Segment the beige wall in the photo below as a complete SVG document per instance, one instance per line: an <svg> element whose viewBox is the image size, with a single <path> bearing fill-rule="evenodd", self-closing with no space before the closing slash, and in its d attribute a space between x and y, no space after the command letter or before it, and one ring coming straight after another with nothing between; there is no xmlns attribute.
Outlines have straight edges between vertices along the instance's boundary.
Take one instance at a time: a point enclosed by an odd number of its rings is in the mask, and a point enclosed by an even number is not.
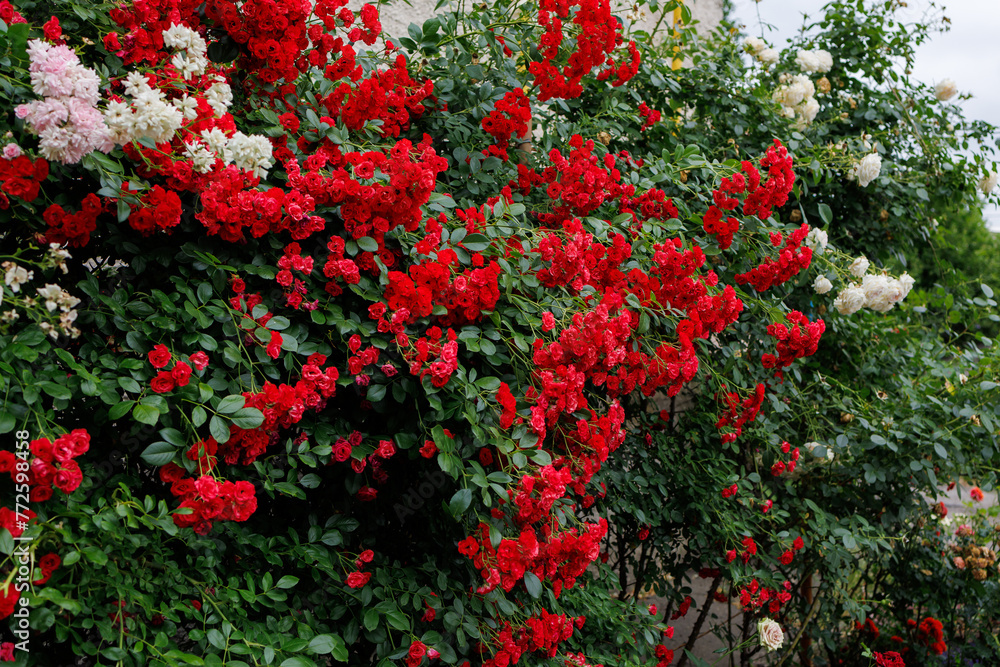
<svg viewBox="0 0 1000 667"><path fill-rule="evenodd" d="M434 8L437 0L411 0L409 4L404 0L393 0L381 6L381 20L385 34L395 36L406 36L408 26L412 23L420 25L435 14ZM691 9L693 20L699 21L702 29L710 28L718 24L722 18L722 0L688 0L688 4ZM639 20L638 24L647 30L657 23L658 16L649 16L647 11L647 15ZM629 14L628 8L630 4L612 0L621 10L618 15ZM359 7L363 3L353 0L351 4L352 8ZM670 25L670 17L667 17L661 25Z"/></svg>

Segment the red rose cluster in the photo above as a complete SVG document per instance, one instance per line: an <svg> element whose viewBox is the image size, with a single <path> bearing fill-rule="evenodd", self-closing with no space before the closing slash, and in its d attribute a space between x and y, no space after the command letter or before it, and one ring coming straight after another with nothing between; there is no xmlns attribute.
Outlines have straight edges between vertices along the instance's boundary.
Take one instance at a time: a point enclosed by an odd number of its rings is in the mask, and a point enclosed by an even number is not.
<svg viewBox="0 0 1000 667"><path fill-rule="evenodd" d="M929 647L936 655L942 655L947 649L947 645L944 641L943 636L943 624L938 620L932 617L926 617L919 625L917 629L917 638L920 643Z"/></svg>
<svg viewBox="0 0 1000 667"><path fill-rule="evenodd" d="M792 311L785 317L791 326L780 323L773 323L767 327L767 333L778 340L776 347L777 356L769 353L764 354L762 358L762 365L768 369L776 367L780 369L791 365L795 359L802 358L816 353L822 335L825 330L825 324L822 319L818 319L814 322L810 322L807 317L798 311Z"/></svg>
<svg viewBox="0 0 1000 667"><path fill-rule="evenodd" d="M103 211L104 207L99 197L93 193L89 193L82 200L79 211L72 213L57 204L53 204L47 207L42 216L48 228L45 236L48 243L67 244L74 247L81 247L87 245L90 240L90 234L96 230L96 220Z"/></svg>
<svg viewBox="0 0 1000 667"><path fill-rule="evenodd" d="M882 653L874 651L873 656L876 662L877 667L906 667L901 655L897 652L893 651L889 651Z"/></svg>
<svg viewBox="0 0 1000 667"><path fill-rule="evenodd" d="M246 481L231 482L227 480L220 482L210 474L219 462L216 456L218 445L212 437L195 443L188 449L187 458L198 463L198 478L187 478L185 469L171 462L160 468L160 480L171 485L171 493L182 500L178 508L182 510L190 509L188 513L174 513L173 520L178 527L192 527L200 536L209 533L215 521L246 521L257 508L254 485Z"/></svg>
<svg viewBox="0 0 1000 667"><path fill-rule="evenodd" d="M26 19L15 9L9 0L0 0L0 20L3 20L8 26L17 23L27 23Z"/></svg>
<svg viewBox="0 0 1000 667"><path fill-rule="evenodd" d="M327 361L325 356L317 354L311 356L302 369L300 378L295 385L266 383L259 393L244 392L245 407L259 409L264 415L264 424L254 429L243 429L235 425L230 425L230 439L219 445L219 455L230 465L238 463L245 465L252 464L264 451L268 445L277 440L279 431L298 423L303 417L306 409L318 410L325 406L328 399L335 395L339 372L334 366L323 370L319 367Z"/></svg>
<svg viewBox="0 0 1000 667"><path fill-rule="evenodd" d="M783 605L791 599L791 592L792 584L788 581L784 581L783 590L780 591L761 586L755 577L748 586L740 589L739 594L740 603L745 612L760 609L766 606L770 614L777 614Z"/></svg>
<svg viewBox="0 0 1000 667"><path fill-rule="evenodd" d="M809 232L808 224L803 223L801 227L792 232L785 238L779 233L772 234L771 239L772 245L779 247L783 240L785 245L781 248L777 263L768 256L761 264L749 271L735 276L735 282L742 285L748 283L760 292L785 283L800 272L808 268L812 258L812 248L800 247Z"/></svg>
<svg viewBox="0 0 1000 667"><path fill-rule="evenodd" d="M18 198L30 203L36 199L40 192L40 183L48 177L49 171L48 161L40 158L34 160L23 154L11 159L0 157L0 210L7 209L10 204L8 195ZM2 7L0 7L0 14L2 14Z"/></svg>
<svg viewBox="0 0 1000 667"><path fill-rule="evenodd" d="M171 371L162 370L151 380L150 386L155 393L168 393L177 387L183 387L189 384L192 373L191 365L182 361L176 361ZM147 355L152 366L157 369L164 369L172 359L172 355L165 345L157 344ZM189 360L198 370L202 370L208 365L208 358L205 353L200 351L190 355Z"/></svg>
<svg viewBox="0 0 1000 667"><path fill-rule="evenodd" d="M727 428L732 428L732 431L721 434L722 443L734 442L742 433L742 428L746 423L755 421L761 408L765 395L765 384L757 384L754 392L741 402L739 394L732 392L728 392L724 385L722 389L723 399L725 403L725 410L721 413L715 427L721 432Z"/></svg>
<svg viewBox="0 0 1000 667"><path fill-rule="evenodd" d="M79 465L74 459L89 450L90 437L86 430L76 429L60 437L53 442L46 438L35 440L30 443L30 449L34 457L30 464L29 483L32 487L30 499L34 502L43 502L51 498L53 485L67 495L78 488L83 479L83 475Z"/></svg>
<svg viewBox="0 0 1000 667"><path fill-rule="evenodd" d="M482 663L484 667L504 667L517 664L524 654L534 652L541 652L551 659L558 653L558 645L572 636L574 626L581 628L586 617L571 618L565 615L551 614L543 609L539 615L528 618L523 626L515 628L508 622L504 622L493 641L493 656ZM481 643L479 649L484 653L490 650Z"/></svg>
<svg viewBox="0 0 1000 667"><path fill-rule="evenodd" d="M346 578L345 583L351 588L362 588L371 580L372 572L362 572L365 565L369 563L373 560L374 554L373 550L365 550L360 554L355 562L357 570L349 573Z"/></svg>
<svg viewBox="0 0 1000 667"><path fill-rule="evenodd" d="M645 102L641 102L638 109L639 116L644 120L643 124L640 129L640 131L645 131L661 120L662 117L660 112L647 106Z"/></svg>
<svg viewBox="0 0 1000 667"><path fill-rule="evenodd" d="M529 71L534 77L534 83L539 88L538 99L544 101L555 98L575 98L583 94L582 79L597 67L603 67L596 78L603 81L615 75L612 85L619 86L631 79L638 70L640 59L638 49L633 41L628 44L629 59L617 65L611 55L623 42L620 22L614 17L608 0L581 0L574 4L561 0L541 0L539 4L538 23L544 30L538 48L542 60L529 63ZM564 41L563 22L569 19L572 6L578 7L571 21L578 29L575 39L575 50L568 56L567 63L561 68L554 62Z"/></svg>
<svg viewBox="0 0 1000 667"><path fill-rule="evenodd" d="M506 147L512 137L522 138L528 133L531 116L530 102L521 87L505 94L503 98L495 102L493 110L482 119L481 124L484 131L494 137L499 146Z"/></svg>
<svg viewBox="0 0 1000 667"><path fill-rule="evenodd" d="M160 185L154 185L150 190L139 197L139 203L131 206L131 213L128 219L130 226L147 237L157 231L163 231L171 229L180 223L182 208L180 199L174 190L164 190Z"/></svg>

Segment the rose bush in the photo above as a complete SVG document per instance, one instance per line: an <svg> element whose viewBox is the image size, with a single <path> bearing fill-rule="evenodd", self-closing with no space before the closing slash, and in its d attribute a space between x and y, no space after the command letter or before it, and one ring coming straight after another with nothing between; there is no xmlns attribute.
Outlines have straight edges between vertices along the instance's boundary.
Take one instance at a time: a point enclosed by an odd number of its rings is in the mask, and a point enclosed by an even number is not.
<svg viewBox="0 0 1000 667"><path fill-rule="evenodd" d="M993 489L996 355L977 325L997 307L989 286L915 286L905 263L937 210L975 200L987 156L964 158L959 143L991 132L979 123L948 136L941 121L964 122L927 87L900 81L893 67L926 28L895 26L890 6L867 14L869 43L857 44L852 8L832 2L823 39L781 52L750 42L761 63L743 61L740 43L724 30L705 40L682 28L662 42L629 26L606 2L496 2L441 15L401 36L383 35L376 6L350 10L342 0L152 0L113 7L0 0L5 145L0 164L3 272L0 431L11 438L0 459L16 497L0 510L0 612L14 633L0 655L32 664L409 664L617 664L685 662L706 622L749 662L860 655L877 620L915 625L897 649L909 660L932 654L959 631L960 614L892 584L909 572L908 538L925 531L938 487L965 476ZM964 611L996 590L965 586L947 604ZM998 618L987 610L963 638L983 642ZM712 581L708 599L693 599L689 582L697 575ZM667 599L663 612L637 602L650 587ZM673 620L697 614L691 636L674 635ZM711 610L716 601L736 610L736 625ZM692 66L670 67L678 44ZM961 544L972 559L987 545ZM938 577L959 577L941 560Z"/></svg>

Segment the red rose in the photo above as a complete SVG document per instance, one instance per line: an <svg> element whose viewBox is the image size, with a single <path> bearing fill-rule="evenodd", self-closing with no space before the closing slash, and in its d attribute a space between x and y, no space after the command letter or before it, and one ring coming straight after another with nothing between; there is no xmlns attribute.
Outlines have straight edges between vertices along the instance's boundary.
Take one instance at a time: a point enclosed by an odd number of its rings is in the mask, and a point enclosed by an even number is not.
<svg viewBox="0 0 1000 667"><path fill-rule="evenodd" d="M294 133L298 131L300 126L300 122L296 115L289 112L279 116L279 121L282 127L290 132Z"/></svg>
<svg viewBox="0 0 1000 667"><path fill-rule="evenodd" d="M343 462L350 458L352 451L352 447L346 439L340 438L334 443L332 454L334 459L339 462Z"/></svg>
<svg viewBox="0 0 1000 667"><path fill-rule="evenodd" d="M171 484L183 478L186 473L185 469L172 462L170 462L160 468L159 475L161 481Z"/></svg>
<svg viewBox="0 0 1000 667"><path fill-rule="evenodd" d="M51 486L35 486L31 488L30 497L30 501L34 503L37 502L44 502L50 499L53 494Z"/></svg>
<svg viewBox="0 0 1000 667"><path fill-rule="evenodd" d="M190 355L189 360L196 370L204 370L207 366L209 362L209 358L206 353L200 351Z"/></svg>
<svg viewBox="0 0 1000 667"><path fill-rule="evenodd" d="M151 381L150 386L155 393L165 393L173 390L175 385L173 377L171 373L166 371L160 371L160 373Z"/></svg>
<svg viewBox="0 0 1000 667"><path fill-rule="evenodd" d="M179 361L171 371L171 376L178 387L186 386L189 382L192 371L191 367L187 364Z"/></svg>
<svg viewBox="0 0 1000 667"><path fill-rule="evenodd" d="M57 17L53 16L43 26L43 34L45 38L53 42L61 43L62 30Z"/></svg>
<svg viewBox="0 0 1000 667"><path fill-rule="evenodd" d="M165 367L169 362L172 356L168 349L165 345L160 344L155 346L148 354L148 359L154 368L161 369Z"/></svg>
<svg viewBox="0 0 1000 667"><path fill-rule="evenodd" d="M0 450L0 474L9 472L14 468L17 458L14 453L6 450Z"/></svg>
<svg viewBox="0 0 1000 667"><path fill-rule="evenodd" d="M396 449L393 443L387 440L383 440L379 442L379 446L374 453L380 457L386 459L391 458L396 453Z"/></svg>
<svg viewBox="0 0 1000 667"><path fill-rule="evenodd" d="M368 583L371 577L371 572L353 572L348 575L346 581L347 585L352 588L362 588Z"/></svg>
<svg viewBox="0 0 1000 667"><path fill-rule="evenodd" d="M363 502L368 502L372 501L376 498L377 494L377 490L366 485L359 490L356 495L359 500Z"/></svg>
<svg viewBox="0 0 1000 667"><path fill-rule="evenodd" d="M282 335L276 331L271 331L271 340L266 349L267 354L273 359L277 359L280 353L282 342Z"/></svg>
<svg viewBox="0 0 1000 667"><path fill-rule="evenodd" d="M61 565L61 559L56 553L49 553L42 557L39 562L40 569L47 575L51 574L54 571Z"/></svg>
<svg viewBox="0 0 1000 667"><path fill-rule="evenodd" d="M437 447L434 442L430 440L426 440L424 444L419 451L421 455L425 458L432 458L438 451Z"/></svg>
<svg viewBox="0 0 1000 667"><path fill-rule="evenodd" d="M420 664L420 663L427 652L427 648L425 644L419 640L414 640L409 649L408 654L407 664L412 667Z"/></svg>
<svg viewBox="0 0 1000 667"><path fill-rule="evenodd" d="M53 482L55 486L65 493L70 493L79 487L82 480L82 472L75 461L70 461L56 473Z"/></svg>
<svg viewBox="0 0 1000 667"><path fill-rule="evenodd" d="M117 33L109 33L102 39L106 50L116 52L122 49Z"/></svg>

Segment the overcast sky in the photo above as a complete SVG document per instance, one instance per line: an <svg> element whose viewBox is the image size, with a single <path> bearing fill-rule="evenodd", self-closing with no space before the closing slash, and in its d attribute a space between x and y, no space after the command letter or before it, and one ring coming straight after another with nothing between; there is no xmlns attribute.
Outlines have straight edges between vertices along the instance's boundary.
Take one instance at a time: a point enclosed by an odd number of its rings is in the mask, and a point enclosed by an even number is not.
<svg viewBox="0 0 1000 667"><path fill-rule="evenodd" d="M932 39L918 49L913 76L931 85L949 77L956 82L959 90L973 95L972 99L959 102L967 118L981 120L1000 126L1000 19L1000 0L944 0L944 15L951 20L950 31L933 35ZM733 0L733 19L746 25L748 34L761 36L778 48L784 46L787 38L797 34L803 23L803 13L820 19L820 9L827 3L823 0L761 0L759 4L751 0ZM908 0L907 17L918 18L929 10L930 0ZM985 213L992 228L1000 232L1000 210L991 206Z"/></svg>

